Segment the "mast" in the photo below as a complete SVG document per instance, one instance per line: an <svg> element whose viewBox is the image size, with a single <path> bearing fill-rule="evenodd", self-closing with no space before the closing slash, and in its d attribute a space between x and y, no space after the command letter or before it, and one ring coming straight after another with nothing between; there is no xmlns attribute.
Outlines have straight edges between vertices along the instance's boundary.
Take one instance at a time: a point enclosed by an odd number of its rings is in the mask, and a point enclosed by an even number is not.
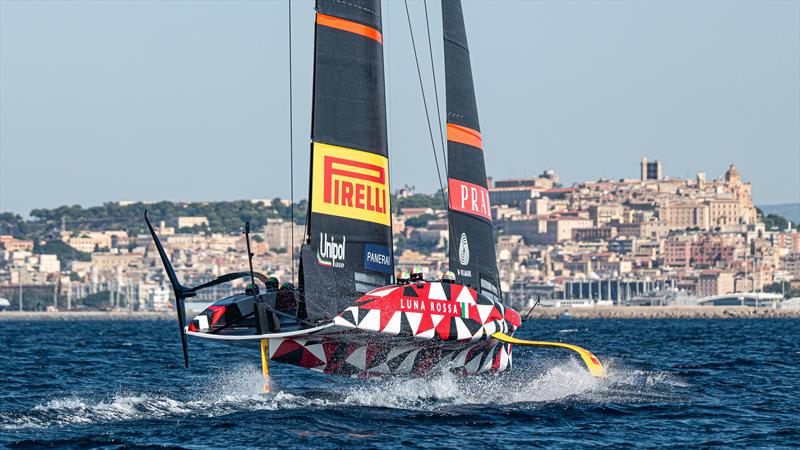
<svg viewBox="0 0 800 450"><path fill-rule="evenodd" d="M380 0L317 0L316 13L310 183L310 201L306 240L301 251L301 283L309 320L328 320L351 305L364 293L392 282L393 272L386 113Z"/></svg>
<svg viewBox="0 0 800 450"><path fill-rule="evenodd" d="M483 150L466 33L460 0L442 0L446 92L448 184L449 223L452 240L449 246L449 263L459 282L470 286L492 299L500 299L499 279L495 253L494 232L491 215Z"/></svg>

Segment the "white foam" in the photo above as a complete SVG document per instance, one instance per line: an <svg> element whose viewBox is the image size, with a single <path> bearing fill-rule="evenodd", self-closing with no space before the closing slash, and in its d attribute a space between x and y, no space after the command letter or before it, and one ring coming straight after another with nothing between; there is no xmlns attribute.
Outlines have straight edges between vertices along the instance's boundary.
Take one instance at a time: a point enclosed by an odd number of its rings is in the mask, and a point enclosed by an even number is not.
<svg viewBox="0 0 800 450"><path fill-rule="evenodd" d="M525 402L550 402L580 394L598 386L598 381L575 361L571 360L548 369L537 376L518 372L476 377L458 377L448 372L429 378L421 379L395 379L383 381L371 381L350 390L345 398L345 402L353 405L411 409L433 410L445 404L458 405L472 404L503 405Z"/></svg>
<svg viewBox="0 0 800 450"><path fill-rule="evenodd" d="M259 370L250 365L222 372L214 377L214 382L188 399L177 399L166 395L154 393L117 393L103 400L72 396L56 398L35 406L28 412L0 413L0 429L40 428L78 424L99 423L176 416L192 416L215 417L243 410L270 410L299 408L326 405L325 400L308 398L281 391L268 395L263 395L263 379Z"/></svg>
<svg viewBox="0 0 800 450"><path fill-rule="evenodd" d="M333 407L337 406L376 407L410 410L435 411L449 406L472 405L535 407L539 404L566 402L606 403L635 403L660 401L667 399L681 401L680 391L688 385L669 373L614 368L614 361L605 361L608 378L600 379L592 377L578 360L573 358L556 362L536 359L537 367L518 364L510 371L501 374L465 377L456 376L447 371L424 379L407 378L333 381L338 388L309 397L274 388L271 395L262 394L263 380L259 369L251 365L234 367L218 373L202 388L182 400L165 394L119 392L103 399L68 396L51 399L26 411L0 413L0 429L38 428L166 417L216 417L242 411Z"/></svg>

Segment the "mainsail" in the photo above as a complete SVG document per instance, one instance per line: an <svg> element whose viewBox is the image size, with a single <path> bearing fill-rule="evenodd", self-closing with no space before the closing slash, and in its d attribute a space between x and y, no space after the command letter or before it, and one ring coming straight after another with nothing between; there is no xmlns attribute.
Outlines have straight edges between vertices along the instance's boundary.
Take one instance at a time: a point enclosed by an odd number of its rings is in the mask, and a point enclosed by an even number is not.
<svg viewBox="0 0 800 450"><path fill-rule="evenodd" d="M301 252L301 288L310 320L329 319L350 305L365 292L392 282L393 269L383 51L380 0L317 0L316 13L311 157L310 212L307 220L306 239Z"/></svg>
<svg viewBox="0 0 800 450"><path fill-rule="evenodd" d="M449 223L451 240L449 253L450 269L455 272L458 281L470 286L493 299L498 299L500 295L493 230L482 143L473 83L467 39L460 0L442 0L446 93L448 168Z"/></svg>

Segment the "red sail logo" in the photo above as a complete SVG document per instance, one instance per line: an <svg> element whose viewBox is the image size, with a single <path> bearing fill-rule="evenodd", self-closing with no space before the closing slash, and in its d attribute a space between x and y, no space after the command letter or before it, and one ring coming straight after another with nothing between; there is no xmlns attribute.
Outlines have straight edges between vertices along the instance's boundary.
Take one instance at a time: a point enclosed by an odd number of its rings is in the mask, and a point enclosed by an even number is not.
<svg viewBox="0 0 800 450"><path fill-rule="evenodd" d="M453 210L479 216L491 221L491 210L488 191L485 187L451 178L448 178L449 199L450 207Z"/></svg>
<svg viewBox="0 0 800 450"><path fill-rule="evenodd" d="M313 198L313 211L333 215L389 225L388 190L388 162L386 158L372 153L315 143L314 165L315 175Z"/></svg>
<svg viewBox="0 0 800 450"><path fill-rule="evenodd" d="M325 203L333 204L357 209L382 213L386 211L385 187L385 172L382 167L365 163L327 156L325 157L324 170L325 182L324 199Z"/></svg>

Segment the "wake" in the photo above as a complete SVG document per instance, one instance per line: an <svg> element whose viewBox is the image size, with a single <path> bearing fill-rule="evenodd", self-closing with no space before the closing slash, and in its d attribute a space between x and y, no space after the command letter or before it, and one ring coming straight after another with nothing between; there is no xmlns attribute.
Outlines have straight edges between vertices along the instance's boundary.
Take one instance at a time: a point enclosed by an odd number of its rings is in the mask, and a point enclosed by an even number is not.
<svg viewBox="0 0 800 450"><path fill-rule="evenodd" d="M529 409L551 404L598 403L646 403L666 401L685 401L679 391L688 386L669 374L619 369L607 364L609 378L593 378L577 360L570 359L543 367L528 367L517 363L510 372L497 375L459 377L446 372L428 378L406 379L341 380L342 389L337 391L287 392L273 385L273 394L262 394L263 379L257 367L250 365L234 367L217 375L200 392L192 393L188 399L180 399L168 394L119 392L101 399L73 396L58 397L23 411L0 412L0 429L11 430L56 427L148 419L163 419L197 417L219 417L241 412L339 408L343 407L392 409L433 412L461 405Z"/></svg>
<svg viewBox="0 0 800 450"><path fill-rule="evenodd" d="M268 411L325 406L325 400L309 398L280 391L268 396L262 393L263 379L255 366L242 366L222 373L207 384L203 391L194 394L192 398L180 400L165 394L120 392L102 400L72 396L56 398L35 406L27 412L0 412L0 428L6 430L100 423L146 419L153 419L177 417L216 417L244 411Z"/></svg>

